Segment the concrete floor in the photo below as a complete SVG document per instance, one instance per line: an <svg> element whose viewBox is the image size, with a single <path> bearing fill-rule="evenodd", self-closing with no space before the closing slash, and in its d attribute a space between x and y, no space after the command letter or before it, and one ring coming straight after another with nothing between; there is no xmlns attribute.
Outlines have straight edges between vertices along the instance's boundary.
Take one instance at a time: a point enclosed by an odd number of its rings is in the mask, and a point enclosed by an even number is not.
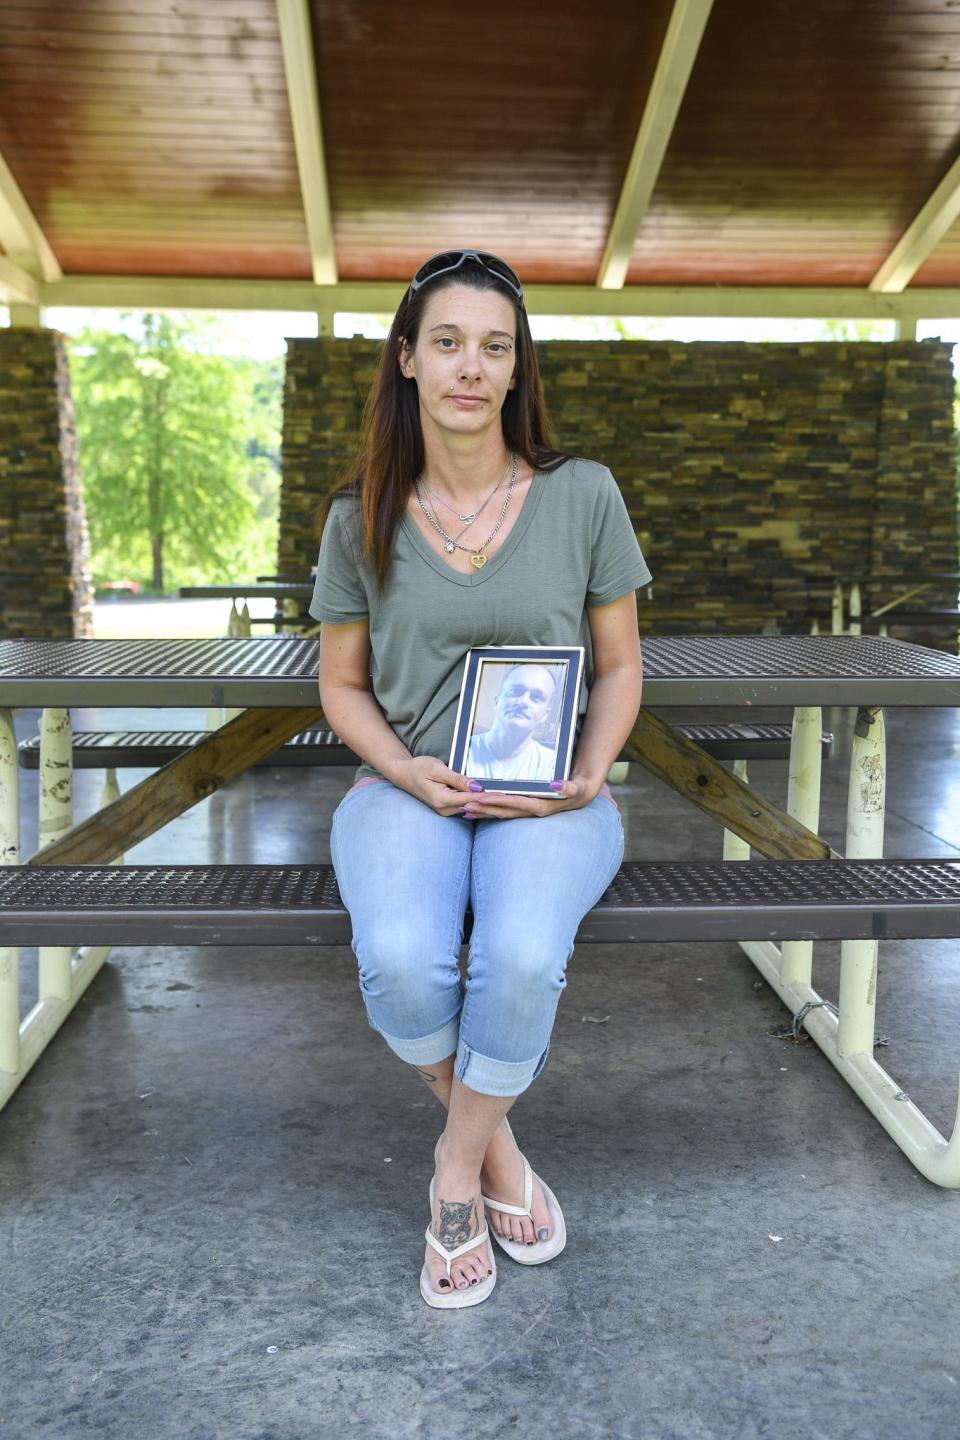
<svg viewBox="0 0 960 1440"><path fill-rule="evenodd" d="M960 1198L920 1179L815 1047L776 1036L787 1015L735 945L583 947L573 959L548 1069L511 1116L520 1141L563 1201L570 1237L566 1253L544 1269L523 1270L502 1257L496 1295L479 1309L451 1314L427 1310L417 1294L431 1155L441 1113L364 1022L350 950L119 949L0 1117L0 1237L2 1241L1 1440L98 1435L107 1440L298 1440L302 1437L627 1437L631 1440L860 1440L940 1440L960 1434ZM131 860L327 860L330 815L350 773L273 769L246 777L131 853ZM950 1129L957 1091L960 943L888 944L882 952L879 1029L890 1038L882 1061L941 1128ZM960 854L960 720L954 711L889 712L888 855ZM629 856L716 854L719 832L635 767L623 792ZM827 713L839 751L827 769L824 833L841 847L850 713ZM819 950L815 982L835 999L837 945ZM752 781L783 801L784 765L755 765ZM95 807L100 775L78 774L77 817ZM24 776L25 854L34 847L35 780ZM35 994L33 955L24 956L24 1006ZM147 717L100 715L111 728Z"/></svg>

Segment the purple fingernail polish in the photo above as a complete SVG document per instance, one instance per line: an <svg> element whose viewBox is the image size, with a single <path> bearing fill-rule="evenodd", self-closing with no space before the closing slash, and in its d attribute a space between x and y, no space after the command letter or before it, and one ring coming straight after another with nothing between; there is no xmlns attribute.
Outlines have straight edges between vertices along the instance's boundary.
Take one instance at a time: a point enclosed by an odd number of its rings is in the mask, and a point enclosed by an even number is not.
<svg viewBox="0 0 960 1440"><path fill-rule="evenodd" d="M550 789L556 792L563 790L565 782L561 781L553 781L548 784Z"/></svg>
<svg viewBox="0 0 960 1440"><path fill-rule="evenodd" d="M484 788L480 782L475 780L470 780L468 786L469 790L475 793L482 792Z"/></svg>

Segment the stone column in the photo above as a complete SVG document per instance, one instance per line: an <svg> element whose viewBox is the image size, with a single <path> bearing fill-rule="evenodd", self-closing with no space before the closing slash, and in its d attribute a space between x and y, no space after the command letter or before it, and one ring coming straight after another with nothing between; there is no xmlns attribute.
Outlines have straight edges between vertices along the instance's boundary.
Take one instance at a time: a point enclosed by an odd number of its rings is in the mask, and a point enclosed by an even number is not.
<svg viewBox="0 0 960 1440"><path fill-rule="evenodd" d="M353 456L359 433L365 400L375 374L379 345L362 339L340 340L288 339L285 376L278 565L278 573L304 578L317 557L316 514L322 499L338 485Z"/></svg>
<svg viewBox="0 0 960 1440"><path fill-rule="evenodd" d="M89 561L89 544L77 450L76 425L63 335L44 328L0 328L0 636L50 638L86 637L92 634L93 600Z"/></svg>
<svg viewBox="0 0 960 1440"><path fill-rule="evenodd" d="M869 580L873 608L886 602L930 572L957 570L956 443L952 415L955 391L951 346L937 340L884 344L884 392L879 416L876 489L873 507ZM957 585L943 581L903 608L954 607ZM952 636L940 626L925 632L913 626L910 637L955 651ZM896 611L886 617L895 626Z"/></svg>

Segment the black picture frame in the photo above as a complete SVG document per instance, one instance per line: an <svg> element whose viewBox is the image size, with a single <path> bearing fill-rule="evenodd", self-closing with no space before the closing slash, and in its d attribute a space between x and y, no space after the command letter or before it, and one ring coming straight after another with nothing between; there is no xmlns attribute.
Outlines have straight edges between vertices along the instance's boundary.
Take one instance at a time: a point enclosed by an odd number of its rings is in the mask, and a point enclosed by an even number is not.
<svg viewBox="0 0 960 1440"><path fill-rule="evenodd" d="M577 725L585 659L584 646L480 646L467 651L449 764L455 772L480 780L486 790L557 798L549 783L569 778ZM531 668L546 672L554 686L530 674L509 679L513 671ZM518 741L516 750L503 749Z"/></svg>

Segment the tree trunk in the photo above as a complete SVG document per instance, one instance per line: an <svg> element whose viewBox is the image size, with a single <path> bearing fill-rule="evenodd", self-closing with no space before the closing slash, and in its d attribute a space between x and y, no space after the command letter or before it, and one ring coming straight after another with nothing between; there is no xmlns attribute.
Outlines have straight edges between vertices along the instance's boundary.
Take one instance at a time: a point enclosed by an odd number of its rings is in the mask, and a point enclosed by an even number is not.
<svg viewBox="0 0 960 1440"><path fill-rule="evenodd" d="M153 587L156 592L163 592L163 533L164 517L163 506L165 394L165 383L161 380L152 384L153 416L152 453L149 480L149 511L153 565Z"/></svg>
<svg viewBox="0 0 960 1440"><path fill-rule="evenodd" d="M163 535L155 532L152 536L153 578L152 583L155 591L162 592L163 588Z"/></svg>

